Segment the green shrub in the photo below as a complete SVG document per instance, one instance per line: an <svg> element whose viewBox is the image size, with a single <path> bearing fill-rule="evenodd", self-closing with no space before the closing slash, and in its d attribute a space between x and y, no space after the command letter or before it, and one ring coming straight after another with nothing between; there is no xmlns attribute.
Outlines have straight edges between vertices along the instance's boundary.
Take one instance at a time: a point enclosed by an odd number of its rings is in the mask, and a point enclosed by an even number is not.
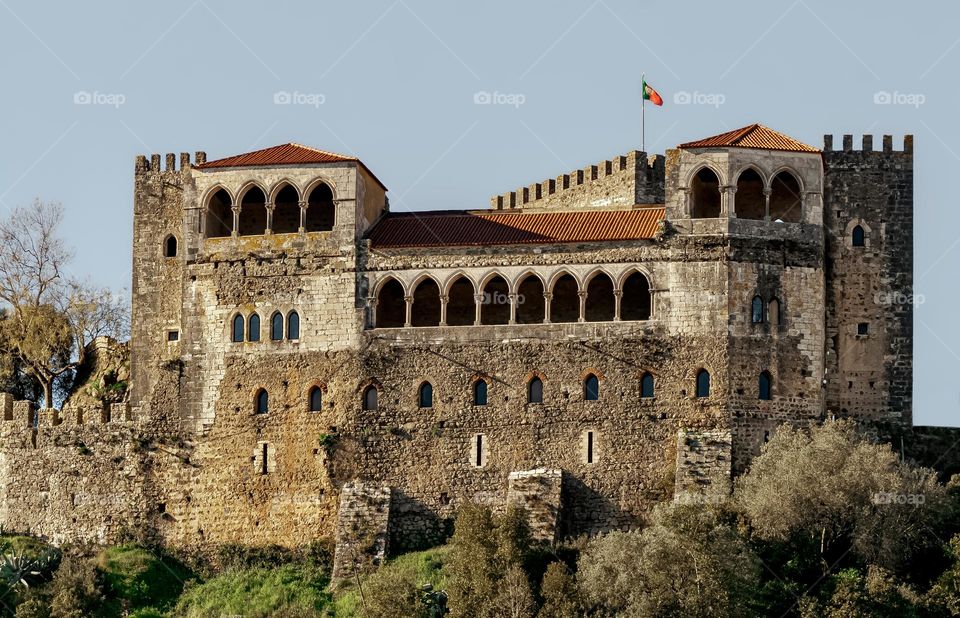
<svg viewBox="0 0 960 618"><path fill-rule="evenodd" d="M169 556L158 555L140 546L132 544L125 544L106 549L99 553L96 559L98 568L103 574L108 594L121 604L133 609L153 607L162 609L173 605L183 590L185 582L193 578L193 574L184 566Z"/></svg>
<svg viewBox="0 0 960 618"><path fill-rule="evenodd" d="M226 615L242 615L246 618L265 618L269 616L320 616L331 600L325 590L327 579L318 576L315 570L288 564L272 569L265 568L233 569L200 584L187 588L175 606L174 615L189 618Z"/></svg>
<svg viewBox="0 0 960 618"><path fill-rule="evenodd" d="M83 618L93 615L102 608L104 597L100 580L94 561L86 557L67 555L62 561L49 585L50 605L50 618Z"/></svg>

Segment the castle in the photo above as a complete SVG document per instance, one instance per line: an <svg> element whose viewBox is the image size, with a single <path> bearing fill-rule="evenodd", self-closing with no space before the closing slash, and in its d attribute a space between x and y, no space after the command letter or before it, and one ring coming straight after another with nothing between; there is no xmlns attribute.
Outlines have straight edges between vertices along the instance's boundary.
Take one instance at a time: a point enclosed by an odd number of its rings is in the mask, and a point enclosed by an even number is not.
<svg viewBox="0 0 960 618"><path fill-rule="evenodd" d="M463 500L526 506L537 537L548 538L637 526L659 500L722 495L781 423L807 424L838 415L908 432L911 422L913 222L912 136L896 148L888 135L878 150L867 135L856 150L848 134L838 149L826 135L822 151L758 124L670 148L664 156L632 152L494 197L490 209L393 213L384 184L358 159L291 143L209 162L203 153L136 158L134 179L132 401L103 410L43 411L5 395L0 452L0 520L5 530L27 531L50 539L108 541L131 529L177 547L224 543L298 545L322 536L338 538L338 569L349 567L346 548L361 547L376 560L388 542L397 550L438 541Z"/></svg>

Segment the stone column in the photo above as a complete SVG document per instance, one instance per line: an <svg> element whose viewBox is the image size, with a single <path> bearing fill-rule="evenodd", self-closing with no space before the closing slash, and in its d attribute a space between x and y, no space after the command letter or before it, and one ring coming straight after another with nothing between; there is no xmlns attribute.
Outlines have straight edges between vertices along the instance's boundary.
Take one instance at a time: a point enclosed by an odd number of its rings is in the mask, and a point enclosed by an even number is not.
<svg viewBox="0 0 960 618"><path fill-rule="evenodd" d="M275 207L275 203L267 201L265 206L267 213L267 217L265 235L272 235L273 231L273 216Z"/></svg>
<svg viewBox="0 0 960 618"><path fill-rule="evenodd" d="M299 201L300 217L300 221L298 231L300 234L305 233L306 230L305 225L306 214L308 203L307 201Z"/></svg>
<svg viewBox="0 0 960 618"><path fill-rule="evenodd" d="M475 320L474 325L481 325L481 313L483 304L484 296L483 294L474 294L475 308Z"/></svg>
<svg viewBox="0 0 960 618"><path fill-rule="evenodd" d="M764 221L770 221L770 197L772 193L772 189L768 188L764 188L763 193L765 201L765 208Z"/></svg>
<svg viewBox="0 0 960 618"><path fill-rule="evenodd" d="M543 323L546 324L552 323L550 321L552 293L550 292L544 292L545 306L545 313Z"/></svg>
<svg viewBox="0 0 960 618"><path fill-rule="evenodd" d="M448 305L449 297L448 295L441 295L440 298L441 305L440 326L447 326L447 309Z"/></svg>
<svg viewBox="0 0 960 618"><path fill-rule="evenodd" d="M239 224L240 206L234 206L231 208L233 215L232 236L236 238L239 234Z"/></svg>
<svg viewBox="0 0 960 618"><path fill-rule="evenodd" d="M735 217L735 199L736 185L726 185L721 187L721 218L729 218L731 215Z"/></svg>
<svg viewBox="0 0 960 618"><path fill-rule="evenodd" d="M404 296L405 304L405 322L404 326L408 328L412 326L412 314L413 296Z"/></svg>
<svg viewBox="0 0 960 618"><path fill-rule="evenodd" d="M515 292L508 295L510 304L510 311L509 324L516 324L516 320L517 302L518 296Z"/></svg>
<svg viewBox="0 0 960 618"><path fill-rule="evenodd" d="M614 292L615 306L614 321L621 321L621 306L623 291L620 289L615 289Z"/></svg>
<svg viewBox="0 0 960 618"><path fill-rule="evenodd" d="M376 328L376 296L366 297L367 309L367 321L368 319L367 328Z"/></svg>
<svg viewBox="0 0 960 618"><path fill-rule="evenodd" d="M585 322L585 312L587 296L587 291L585 290L578 291L579 303L579 311L578 322Z"/></svg>

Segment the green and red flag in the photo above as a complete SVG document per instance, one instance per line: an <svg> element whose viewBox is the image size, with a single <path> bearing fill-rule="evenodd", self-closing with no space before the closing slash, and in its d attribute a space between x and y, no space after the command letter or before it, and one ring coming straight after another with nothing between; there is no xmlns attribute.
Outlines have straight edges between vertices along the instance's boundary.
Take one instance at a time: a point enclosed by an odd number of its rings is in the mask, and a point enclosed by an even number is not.
<svg viewBox="0 0 960 618"><path fill-rule="evenodd" d="M663 106L663 100L657 91L653 88L643 79L643 100L650 100L652 104L659 106Z"/></svg>

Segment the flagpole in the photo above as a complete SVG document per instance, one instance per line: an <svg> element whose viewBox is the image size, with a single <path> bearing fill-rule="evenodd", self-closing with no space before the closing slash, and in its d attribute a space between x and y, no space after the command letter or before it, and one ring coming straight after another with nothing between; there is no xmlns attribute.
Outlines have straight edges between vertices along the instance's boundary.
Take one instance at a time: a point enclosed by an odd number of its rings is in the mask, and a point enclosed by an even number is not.
<svg viewBox="0 0 960 618"><path fill-rule="evenodd" d="M642 73L641 84L641 122L642 126L641 131L641 152L645 152L645 102L646 98L645 93L645 74Z"/></svg>

